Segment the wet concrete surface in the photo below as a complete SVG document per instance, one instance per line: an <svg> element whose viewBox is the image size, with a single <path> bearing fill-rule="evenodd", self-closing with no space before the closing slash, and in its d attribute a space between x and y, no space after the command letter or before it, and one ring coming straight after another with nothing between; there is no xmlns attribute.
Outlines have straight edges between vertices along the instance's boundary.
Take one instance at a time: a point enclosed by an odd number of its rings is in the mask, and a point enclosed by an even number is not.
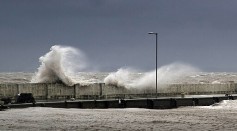
<svg viewBox="0 0 237 131"><path fill-rule="evenodd" d="M0 111L0 124L1 130L43 130L132 130L130 131L139 130L200 130L233 130L237 129L237 110L236 106L237 102L236 100L232 101L227 100L216 106L196 107L182 107L175 109L156 110L154 109L139 109L135 108L117 109L74 109L39 107L34 107L19 109L11 109L4 111Z"/></svg>

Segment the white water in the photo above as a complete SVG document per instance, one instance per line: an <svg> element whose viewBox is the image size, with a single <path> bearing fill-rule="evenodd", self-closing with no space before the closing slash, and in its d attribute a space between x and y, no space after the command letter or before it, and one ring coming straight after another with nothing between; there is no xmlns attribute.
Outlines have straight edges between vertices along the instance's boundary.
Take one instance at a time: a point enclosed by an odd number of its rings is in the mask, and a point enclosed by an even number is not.
<svg viewBox="0 0 237 131"><path fill-rule="evenodd" d="M137 72L131 69L125 69L121 68L116 72L109 74L104 80L105 84L110 85L118 86L122 86L130 88L151 88L155 87L156 77L156 71L153 71L145 73L144 74L142 77L138 77L134 78L132 74L138 73ZM178 63L174 63L169 65L163 66L157 70L157 78L158 84L166 84L173 83L179 79L183 76L192 74L196 72L200 72L200 70L199 69L187 64Z"/></svg>
<svg viewBox="0 0 237 131"><path fill-rule="evenodd" d="M55 45L51 47L50 51L43 56L40 57L39 60L41 64L38 70L32 78L31 82L34 83L52 83L61 82L67 85L72 85L76 82L69 76L77 70L84 69L86 66L86 59L84 54L78 49L72 47Z"/></svg>
<svg viewBox="0 0 237 131"><path fill-rule="evenodd" d="M199 69L193 66L187 64L179 63L171 63L173 64L163 66L157 70L157 83L161 85L164 84L174 83L179 79L183 76L192 74L200 71ZM134 86L137 87L144 88L155 87L156 75L156 71L152 71L147 73L141 78L137 80Z"/></svg>
<svg viewBox="0 0 237 131"><path fill-rule="evenodd" d="M149 72L145 72L137 71L131 68L122 68L115 72L110 73L106 72L83 72L85 68L88 69L88 64L86 57L82 51L73 47L63 46L56 45L51 47L50 51L38 59L41 64L38 69L36 73L12 72L0 73L0 83L52 83L61 82L68 85L72 85L76 83L86 84L89 83L97 83L104 82L109 85L122 86L128 88L151 88L155 86L155 70ZM178 63L174 63L169 65L164 66L158 69L158 84L169 84L178 83L183 84L187 83L191 84L210 83L229 83L229 81L237 82L237 73L229 72L200 72L199 69L187 64ZM95 67L89 67L93 69Z"/></svg>
<svg viewBox="0 0 237 131"><path fill-rule="evenodd" d="M202 106L196 108L214 109L228 109L237 110L237 100L224 100L220 102L220 103L209 106Z"/></svg>
<svg viewBox="0 0 237 131"><path fill-rule="evenodd" d="M173 80L170 84L192 84L211 83L229 83L229 81L233 81L233 82L237 83L237 73L233 72L228 73L222 72L208 73L210 72L196 72L189 74L183 75ZM103 83L105 78L112 73L104 72L77 72L74 74L70 74L69 77L76 83L86 83L84 84L91 83ZM25 72L0 72L0 83L18 83L16 84L23 83L30 83L31 81L33 76L35 76L35 73ZM139 73L133 73L132 76L133 79L137 79L143 77L147 73L141 72Z"/></svg>
<svg viewBox="0 0 237 131"><path fill-rule="evenodd" d="M81 82L79 78L84 76L77 76L75 73L88 66L86 60L84 53L78 49L71 47L55 45L51 47L50 51L43 56L40 57L39 60L41 64L38 70L32 78L31 83L54 83L61 82L67 85L72 85L76 83ZM131 68L121 68L116 72L110 73L104 80L105 84L112 85L120 87L135 88L141 88L141 87L145 88L154 87L155 85L155 71L148 72L143 75L139 75L137 71ZM158 69L158 83L163 84L172 83L173 81L181 76L191 72L197 72L198 69L186 64L176 63L175 63L162 67ZM77 77L75 82L75 76Z"/></svg>
<svg viewBox="0 0 237 131"><path fill-rule="evenodd" d="M113 72L108 75L104 80L104 83L107 85L113 85L119 87L130 87L130 86L133 82L136 76L137 78L138 76L138 74L137 71L133 70L134 69L124 68L119 68L117 72ZM136 73L137 75L135 75Z"/></svg>

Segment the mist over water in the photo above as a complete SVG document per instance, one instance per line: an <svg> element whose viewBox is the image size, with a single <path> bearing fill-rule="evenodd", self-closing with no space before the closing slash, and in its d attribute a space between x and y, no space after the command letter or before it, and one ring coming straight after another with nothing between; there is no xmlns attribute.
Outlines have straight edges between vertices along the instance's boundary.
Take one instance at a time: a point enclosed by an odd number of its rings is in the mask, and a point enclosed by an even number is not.
<svg viewBox="0 0 237 131"><path fill-rule="evenodd" d="M135 70L121 68L116 72L109 74L104 80L105 84L108 85L121 86L129 88L151 88L155 87L156 77L156 73L155 69L154 71L147 72L140 76L141 77L136 77L134 78L132 74L137 73ZM197 68L187 64L179 63L174 63L169 65L163 66L157 70L158 79L157 80L159 85L166 84L170 84L172 83L184 75L186 75L197 72L199 72L201 71Z"/></svg>
<svg viewBox="0 0 237 131"><path fill-rule="evenodd" d="M87 61L86 57L83 52L78 49L72 47L56 45L51 47L49 52L39 58L39 61L41 64L37 71L32 78L31 83L63 83L70 86L76 83L82 83L86 80L77 79L84 76L78 75L78 71L80 71L88 67ZM105 85L111 85L119 87L134 88L151 88L155 87L155 70L153 71L140 73L136 70L132 68L120 68L117 72L113 72L104 78ZM168 65L164 66L158 69L158 84L165 84L174 83L175 80L180 78L181 76L186 74L200 71L200 70L190 65L181 63L175 63ZM89 79L94 79L92 78L86 78Z"/></svg>
<svg viewBox="0 0 237 131"><path fill-rule="evenodd" d="M72 47L56 45L52 46L49 52L39 58L40 63L41 63L36 73L0 73L0 83L59 83L63 83L70 86L77 83L83 84L100 83L104 82L107 85L111 85L119 87L134 88L140 89L143 88L150 88L154 89L155 85L155 81L156 75L154 70L147 72L142 72L132 68L121 68L117 70L117 72L108 73L106 72L93 72L93 70L89 70L89 72L85 72L84 73L85 69L95 68L88 64L88 60L85 55L81 50ZM171 63L173 64L166 65L159 68L157 73L158 77L158 85L167 84L177 84L194 83L198 84L213 83L211 84L220 83L227 83L231 81L237 82L237 73L217 72L202 72L197 68L191 65L183 63Z"/></svg>
<svg viewBox="0 0 237 131"><path fill-rule="evenodd" d="M130 84L134 81L135 77L138 77L134 75L137 74L137 71L133 69L129 68L119 68L117 72L113 72L111 73L104 79L104 83L107 85L111 85L119 87L130 87Z"/></svg>
<svg viewBox="0 0 237 131"><path fill-rule="evenodd" d="M51 47L49 52L39 58L39 61L41 64L38 70L32 78L31 83L63 83L67 85L73 85L75 82L71 77L72 74L79 70L86 68L86 59L84 54L78 49L72 47L56 45Z"/></svg>
<svg viewBox="0 0 237 131"><path fill-rule="evenodd" d="M157 70L157 83L160 85L164 84L168 84L175 83L175 81L179 81L180 77L191 74L196 72L200 72L200 69L197 68L191 65L182 63L171 63L173 64L163 66L158 69ZM155 70L147 73L141 78L136 80L136 81L133 85L133 87L146 88L153 88L155 87L156 77L156 72Z"/></svg>

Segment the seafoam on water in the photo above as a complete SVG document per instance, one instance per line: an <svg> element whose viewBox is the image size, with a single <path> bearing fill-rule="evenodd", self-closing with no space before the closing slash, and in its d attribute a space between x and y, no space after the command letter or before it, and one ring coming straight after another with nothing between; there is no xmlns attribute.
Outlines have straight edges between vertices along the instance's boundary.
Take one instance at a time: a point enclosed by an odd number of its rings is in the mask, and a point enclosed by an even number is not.
<svg viewBox="0 0 237 131"><path fill-rule="evenodd" d="M193 84L202 83L227 83L230 81L232 81L237 82L237 73L216 72L214 72L210 73L206 72L198 72L187 75L183 75L179 77L172 80L171 83L195 83ZM108 72L79 72L69 76L77 83L98 83L102 82L103 83L105 78L111 73ZM0 73L0 83L30 83L32 78L34 74L33 72L10 72L8 73ZM133 73L133 80L136 78L141 78L146 73L141 72L139 73Z"/></svg>

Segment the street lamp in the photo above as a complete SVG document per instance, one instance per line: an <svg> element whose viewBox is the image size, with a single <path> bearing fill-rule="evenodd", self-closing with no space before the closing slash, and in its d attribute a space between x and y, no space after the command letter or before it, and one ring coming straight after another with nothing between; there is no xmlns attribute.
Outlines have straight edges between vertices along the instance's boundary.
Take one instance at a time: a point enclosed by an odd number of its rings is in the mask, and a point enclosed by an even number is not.
<svg viewBox="0 0 237 131"><path fill-rule="evenodd" d="M152 34L156 36L156 99L158 95L157 92L157 49L158 51L157 47L158 48L157 44L158 40L158 33L152 32L148 32L148 34Z"/></svg>

